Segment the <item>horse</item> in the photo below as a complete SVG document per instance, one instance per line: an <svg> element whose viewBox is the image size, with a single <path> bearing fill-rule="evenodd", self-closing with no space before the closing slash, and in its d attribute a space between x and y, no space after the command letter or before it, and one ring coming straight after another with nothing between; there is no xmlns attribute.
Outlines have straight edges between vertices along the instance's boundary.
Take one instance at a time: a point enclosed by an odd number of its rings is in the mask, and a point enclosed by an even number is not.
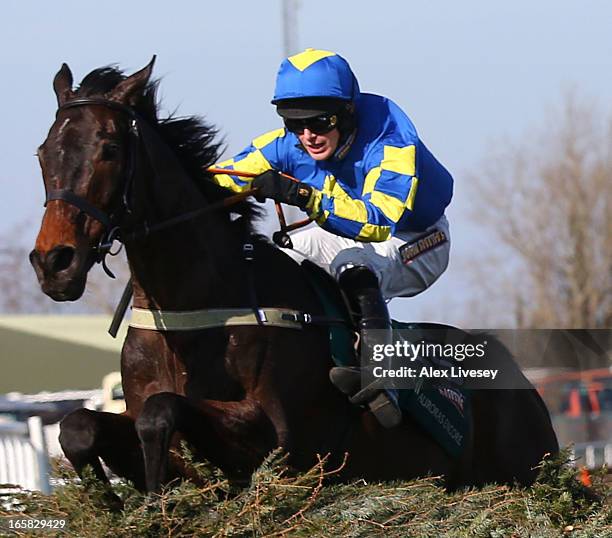
<svg viewBox="0 0 612 538"><path fill-rule="evenodd" d="M535 390L476 390L472 398L473 428L462 456L452 458L409 416L399 427L382 429L368 409L353 405L328 380L332 364L328 327L313 323L288 328L262 323L219 325L203 329L158 331L130 326L121 352L121 372L127 410L121 415L79 408L61 421L60 442L65 455L80 476L89 465L99 480L110 483L101 462L117 475L130 480L140 491L155 492L176 478L190 477L190 471L172 448L185 440L197 460L207 460L220 469L232 483L245 484L270 451L283 447L291 468L309 470L323 454L334 466L348 454L338 479L399 480L434 474L444 476L448 488L496 483L532 484L537 474L536 466L546 454L557 452L558 446L546 408ZM151 80L154 58L146 67L128 76L114 66L95 69L74 90L71 69L64 63L52 82L59 109L38 155L46 192L46 208L30 259L44 293L56 301L76 301L83 295L89 270L107 254L114 238L124 242L132 278L134 310L185 312L222 309L257 310L258 306L324 315L321 300L311 288L303 268L265 238L253 234L253 221L259 216L256 204L211 182L208 168L219 159L221 148L216 129L198 117L158 118L156 95L158 81Z"/></svg>

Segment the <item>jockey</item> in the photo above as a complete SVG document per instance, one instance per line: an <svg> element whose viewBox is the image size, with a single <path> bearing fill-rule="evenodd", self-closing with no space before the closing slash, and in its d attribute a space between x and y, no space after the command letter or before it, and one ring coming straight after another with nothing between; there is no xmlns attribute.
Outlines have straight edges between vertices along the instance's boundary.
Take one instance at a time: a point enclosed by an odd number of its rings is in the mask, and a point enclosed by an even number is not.
<svg viewBox="0 0 612 538"><path fill-rule="evenodd" d="M292 235L293 251L319 265L335 277L360 317L362 353L369 352L375 337L385 333L385 341L390 341L391 325L385 299L417 295L436 281L448 265L450 245L449 225L444 213L452 198L453 178L421 141L411 120L395 103L385 97L361 92L356 78L346 60L336 53L323 50L308 49L283 61L278 72L273 102L284 122L284 127L258 137L242 152L218 166L228 169L228 173L212 176L215 182L236 192L252 187L261 189L257 198L267 198L297 207L306 212L319 226ZM395 392L373 384L360 390L360 368L333 368L330 374L331 381L355 403L367 404L382 424L389 427L402 421ZM231 169L259 173L253 180L231 175ZM299 183L286 178L281 172L297 178Z"/></svg>

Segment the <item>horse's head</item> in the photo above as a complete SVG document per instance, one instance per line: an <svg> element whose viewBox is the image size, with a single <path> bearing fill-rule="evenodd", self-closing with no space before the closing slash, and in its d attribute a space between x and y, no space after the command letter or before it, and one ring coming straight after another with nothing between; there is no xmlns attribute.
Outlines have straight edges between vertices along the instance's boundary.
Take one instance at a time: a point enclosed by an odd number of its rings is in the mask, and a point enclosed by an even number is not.
<svg viewBox="0 0 612 538"><path fill-rule="evenodd" d="M43 292L58 301L75 300L81 297L85 287L88 271L101 255L100 244L109 238L113 228L120 224L125 207L123 198L129 182L134 157L130 150L130 127L133 120L133 107L148 85L154 59L145 68L128 77L123 77L114 70L106 71L114 76L98 77L97 84L86 84L87 77L76 92L72 88L72 74L65 63L55 77L53 85L58 101L57 115L45 141L37 150L46 192L46 208L35 246L30 258Z"/></svg>

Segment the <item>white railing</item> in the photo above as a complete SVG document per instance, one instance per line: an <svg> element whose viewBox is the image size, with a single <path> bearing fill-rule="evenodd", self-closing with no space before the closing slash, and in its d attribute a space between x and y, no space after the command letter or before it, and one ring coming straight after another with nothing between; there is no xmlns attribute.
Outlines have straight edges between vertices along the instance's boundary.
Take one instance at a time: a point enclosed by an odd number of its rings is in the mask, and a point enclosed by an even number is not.
<svg viewBox="0 0 612 538"><path fill-rule="evenodd" d="M0 423L0 485L5 488L7 484L15 485L28 490L38 490L46 494L50 494L49 473L49 460L42 422L40 417L34 416L28 419L27 423L21 422L14 422Z"/></svg>
<svg viewBox="0 0 612 538"><path fill-rule="evenodd" d="M576 461L576 465L584 465L590 469L591 469L605 465L612 469L612 443L604 441L594 442L579 443L575 444L572 450L573 459Z"/></svg>

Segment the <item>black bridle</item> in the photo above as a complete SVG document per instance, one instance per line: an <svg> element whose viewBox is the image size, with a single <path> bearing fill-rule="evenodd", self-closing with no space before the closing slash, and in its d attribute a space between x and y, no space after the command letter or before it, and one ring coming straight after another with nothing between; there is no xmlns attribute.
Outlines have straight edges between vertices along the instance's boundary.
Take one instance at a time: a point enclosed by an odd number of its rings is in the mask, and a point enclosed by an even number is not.
<svg viewBox="0 0 612 538"><path fill-rule="evenodd" d="M139 132L139 123L143 121L133 108L114 101L98 98L80 98L66 103L60 106L57 111L56 116L63 110L84 106L97 105L119 111L127 116L130 121L129 133L130 141L123 193L120 207L115 211L109 214L101 210L92 204L85 198L76 194L71 189L55 189L47 191L44 206L46 207L48 202L55 200L61 200L77 208L82 212L102 224L104 231L97 246L93 247L96 263L102 263L103 269L111 278L116 278L106 263L106 255L116 256L122 248L112 252L113 243L117 240L121 240L122 222L126 214L132 213L129 200L135 173L136 155L140 139Z"/></svg>

